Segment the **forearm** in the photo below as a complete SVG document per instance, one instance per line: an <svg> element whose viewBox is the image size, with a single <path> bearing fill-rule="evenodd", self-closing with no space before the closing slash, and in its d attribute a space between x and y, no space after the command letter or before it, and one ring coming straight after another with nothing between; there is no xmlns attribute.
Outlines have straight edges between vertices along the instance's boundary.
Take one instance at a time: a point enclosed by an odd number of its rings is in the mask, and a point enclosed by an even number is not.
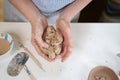
<svg viewBox="0 0 120 80"><path fill-rule="evenodd" d="M39 11L33 3L32 0L8 0L23 14L30 22L31 23L33 24L31 25L35 25L34 23L36 20L36 23L38 19L40 15L41 15Z"/></svg>
<svg viewBox="0 0 120 80"><path fill-rule="evenodd" d="M66 21L70 22L74 16L82 10L85 6L89 4L92 0L76 0L68 6L61 12L59 17L66 20Z"/></svg>

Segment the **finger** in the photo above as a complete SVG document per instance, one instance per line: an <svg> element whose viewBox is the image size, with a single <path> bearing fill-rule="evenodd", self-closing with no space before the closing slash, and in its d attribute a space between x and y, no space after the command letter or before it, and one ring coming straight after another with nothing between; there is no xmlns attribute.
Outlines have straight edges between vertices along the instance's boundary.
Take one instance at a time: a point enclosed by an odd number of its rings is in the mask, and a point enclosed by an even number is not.
<svg viewBox="0 0 120 80"><path fill-rule="evenodd" d="M39 46L44 47L48 47L48 44L43 41L42 37L42 33L41 32L37 32L35 36L35 40L36 40Z"/></svg>
<svg viewBox="0 0 120 80"><path fill-rule="evenodd" d="M70 31L66 30L65 31L61 31L62 34L64 38L64 42L68 43L71 42L72 42L72 36ZM60 31L60 30L59 29L59 31Z"/></svg>
<svg viewBox="0 0 120 80"><path fill-rule="evenodd" d="M53 60L49 58L40 50L40 49L35 40L32 40L32 44L33 44L37 52L45 59L50 62Z"/></svg>
<svg viewBox="0 0 120 80"><path fill-rule="evenodd" d="M45 43L42 37L45 29L46 29L47 26L43 26L45 27L41 27L37 28L35 38L36 42L37 40L38 45L40 45L42 47L48 47L47 43Z"/></svg>
<svg viewBox="0 0 120 80"><path fill-rule="evenodd" d="M43 41L42 38L40 38L40 37L36 39L37 42L40 47L44 47L47 48L48 46L48 44Z"/></svg>
<svg viewBox="0 0 120 80"><path fill-rule="evenodd" d="M70 47L69 47L68 46L66 54L62 57L62 62L63 62L70 56L72 52L72 48Z"/></svg>
<svg viewBox="0 0 120 80"><path fill-rule="evenodd" d="M65 55L66 51L66 47L67 48L64 44L62 50L62 51L59 55L58 54L56 58L61 58Z"/></svg>
<svg viewBox="0 0 120 80"><path fill-rule="evenodd" d="M50 62L53 61L49 58L47 57L49 56L47 56L41 51L39 47L34 40L33 44L36 50L39 54L40 55L45 59Z"/></svg>

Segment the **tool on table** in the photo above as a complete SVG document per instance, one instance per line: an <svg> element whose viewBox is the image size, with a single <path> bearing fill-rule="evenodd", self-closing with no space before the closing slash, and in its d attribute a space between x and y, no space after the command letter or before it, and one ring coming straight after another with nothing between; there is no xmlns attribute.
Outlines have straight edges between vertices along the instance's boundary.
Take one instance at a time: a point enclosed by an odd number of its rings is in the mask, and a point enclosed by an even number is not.
<svg viewBox="0 0 120 80"><path fill-rule="evenodd" d="M25 53L25 52L21 52L17 54L10 62L7 69L7 73L11 76L15 76L19 75L22 69L24 68L24 69L27 73L31 80L36 80L34 76L30 71L25 64L29 58L28 54Z"/></svg>
<svg viewBox="0 0 120 80"><path fill-rule="evenodd" d="M21 42L17 42L21 45L19 46L25 49L24 50L28 52L28 54L33 61L37 64L37 66L45 72L44 67L43 69L42 65L35 57L28 49L29 48L26 48Z"/></svg>

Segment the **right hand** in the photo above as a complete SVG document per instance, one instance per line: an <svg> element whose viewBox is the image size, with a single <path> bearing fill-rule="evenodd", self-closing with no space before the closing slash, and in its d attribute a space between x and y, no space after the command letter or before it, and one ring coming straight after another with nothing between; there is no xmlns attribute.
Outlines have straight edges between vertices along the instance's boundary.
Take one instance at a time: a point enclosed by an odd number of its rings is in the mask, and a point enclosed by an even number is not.
<svg viewBox="0 0 120 80"><path fill-rule="evenodd" d="M60 58L61 58L62 63L63 62L71 55L72 51L72 37L71 33L70 22L64 19L60 18L58 18L56 24L57 28L62 34L64 39L63 44L63 48L60 54L61 55L56 56Z"/></svg>
<svg viewBox="0 0 120 80"><path fill-rule="evenodd" d="M49 58L48 57L48 56L43 53L40 48L41 47L48 47L48 45L43 41L42 36L45 29L48 25L47 21L45 17L46 16L41 15L43 16L40 16L37 21L38 22L31 23L32 25L32 43L37 52L45 59L48 61L53 61Z"/></svg>

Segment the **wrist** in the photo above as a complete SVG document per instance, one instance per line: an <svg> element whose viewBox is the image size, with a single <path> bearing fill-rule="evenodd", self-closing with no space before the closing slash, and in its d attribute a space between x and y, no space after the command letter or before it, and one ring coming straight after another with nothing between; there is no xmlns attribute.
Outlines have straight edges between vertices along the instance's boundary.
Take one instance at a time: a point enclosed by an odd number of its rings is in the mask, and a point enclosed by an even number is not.
<svg viewBox="0 0 120 80"><path fill-rule="evenodd" d="M70 22L63 18L59 18L58 17L57 22L56 24L58 29L61 28L59 29L69 29L70 27ZM63 30L63 31L64 31L65 30Z"/></svg>
<svg viewBox="0 0 120 80"><path fill-rule="evenodd" d="M36 28L40 26L40 25L43 26L44 26L45 16L43 15L39 15L38 17L33 20L30 21L32 28L32 34L35 34L36 30Z"/></svg>
<svg viewBox="0 0 120 80"><path fill-rule="evenodd" d="M72 15L69 15L62 12L59 17L59 18L64 20L70 23L72 19Z"/></svg>
<svg viewBox="0 0 120 80"><path fill-rule="evenodd" d="M38 15L35 16L37 17L33 17L33 18L29 20L32 25L35 26L37 26L35 25L44 19L41 19L45 17L41 14Z"/></svg>
<svg viewBox="0 0 120 80"><path fill-rule="evenodd" d="M61 22L70 23L70 20L67 19L62 17L59 17L57 20L57 22L60 22L63 23Z"/></svg>

